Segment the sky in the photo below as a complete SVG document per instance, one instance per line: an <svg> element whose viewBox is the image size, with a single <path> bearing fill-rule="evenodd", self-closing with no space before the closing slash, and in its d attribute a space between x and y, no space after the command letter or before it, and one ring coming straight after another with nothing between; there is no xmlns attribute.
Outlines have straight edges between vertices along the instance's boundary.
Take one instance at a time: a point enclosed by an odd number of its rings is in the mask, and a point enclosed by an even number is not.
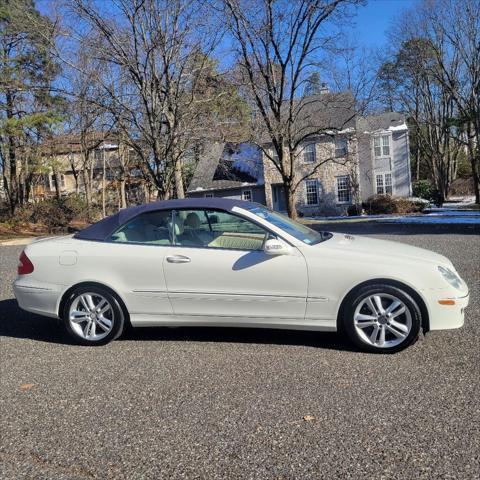
<svg viewBox="0 0 480 480"><path fill-rule="evenodd" d="M363 46L369 48L376 47L380 47L387 41L386 34L395 17L399 15L403 10L408 8L415 4L418 0L367 0L366 6L359 7L357 11L357 16L355 20L355 26L352 32L352 37L356 40ZM37 6L42 13L47 13L49 9L48 5L53 0L36 0ZM100 2L106 0L95 0Z"/></svg>
<svg viewBox="0 0 480 480"><path fill-rule="evenodd" d="M391 26L393 21L402 11L411 7L416 3L416 0L369 0L367 5L358 8L353 37L365 47L369 48L376 47L380 47L387 42L386 33Z"/></svg>

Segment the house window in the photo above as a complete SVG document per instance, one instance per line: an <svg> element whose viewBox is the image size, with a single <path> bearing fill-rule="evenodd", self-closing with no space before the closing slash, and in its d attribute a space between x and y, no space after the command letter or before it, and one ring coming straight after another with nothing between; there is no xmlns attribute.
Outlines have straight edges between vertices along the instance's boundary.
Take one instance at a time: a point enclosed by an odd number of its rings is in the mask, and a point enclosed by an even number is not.
<svg viewBox="0 0 480 480"><path fill-rule="evenodd" d="M132 168L130 171L130 175L133 177L137 177L137 178L142 176L142 170L139 168Z"/></svg>
<svg viewBox="0 0 480 480"><path fill-rule="evenodd" d="M319 201L319 193L318 182L319 181L310 179L305 181L306 195L306 205L318 205Z"/></svg>
<svg viewBox="0 0 480 480"><path fill-rule="evenodd" d="M378 194L382 194L391 195L393 192L392 174L390 173L384 173L380 174L376 174L376 193Z"/></svg>
<svg viewBox="0 0 480 480"><path fill-rule="evenodd" d="M250 190L243 190L242 193L242 199L245 201L251 201L252 199L252 191Z"/></svg>
<svg viewBox="0 0 480 480"><path fill-rule="evenodd" d="M303 159L305 163L315 163L316 159L316 147L315 143L309 143L303 146Z"/></svg>
<svg viewBox="0 0 480 480"><path fill-rule="evenodd" d="M204 198L214 198L214 194L212 193L205 193L204 196Z"/></svg>
<svg viewBox="0 0 480 480"><path fill-rule="evenodd" d="M336 177L337 195L337 203L351 203L351 196L350 179L348 175Z"/></svg>
<svg viewBox="0 0 480 480"><path fill-rule="evenodd" d="M61 189L65 189L66 185L65 176L64 174L58 174L56 178L57 178L59 188ZM50 183L49 187L51 191L55 189L55 175L53 172L50 176Z"/></svg>
<svg viewBox="0 0 480 480"><path fill-rule="evenodd" d="M375 157L386 157L390 156L390 135L382 135L378 136L374 136L374 153Z"/></svg>
<svg viewBox="0 0 480 480"><path fill-rule="evenodd" d="M348 143L346 138L342 137L338 137L336 138L335 139L335 157L337 158L346 156L348 152Z"/></svg>

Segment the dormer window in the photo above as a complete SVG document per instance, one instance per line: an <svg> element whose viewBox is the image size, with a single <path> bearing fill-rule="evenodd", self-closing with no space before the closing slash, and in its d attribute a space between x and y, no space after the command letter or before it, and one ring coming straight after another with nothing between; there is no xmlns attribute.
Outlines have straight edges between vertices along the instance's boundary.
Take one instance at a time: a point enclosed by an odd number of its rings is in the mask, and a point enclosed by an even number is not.
<svg viewBox="0 0 480 480"><path fill-rule="evenodd" d="M391 147L390 143L391 141L391 136L387 134L385 135L379 135L374 137L374 153L375 157L390 157Z"/></svg>

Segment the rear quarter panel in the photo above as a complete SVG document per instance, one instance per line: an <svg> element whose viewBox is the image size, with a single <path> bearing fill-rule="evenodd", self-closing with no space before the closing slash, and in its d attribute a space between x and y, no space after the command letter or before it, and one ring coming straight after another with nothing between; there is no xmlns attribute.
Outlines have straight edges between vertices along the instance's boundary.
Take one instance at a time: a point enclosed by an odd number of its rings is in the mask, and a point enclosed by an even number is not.
<svg viewBox="0 0 480 480"><path fill-rule="evenodd" d="M163 247L128 244L105 243L67 238L35 243L28 246L26 252L35 267L34 273L25 277L25 281L33 285L57 285L63 293L76 284L88 282L95 282L109 287L122 299L130 313L157 314L172 314L172 309L168 298L162 264L165 253Z"/></svg>

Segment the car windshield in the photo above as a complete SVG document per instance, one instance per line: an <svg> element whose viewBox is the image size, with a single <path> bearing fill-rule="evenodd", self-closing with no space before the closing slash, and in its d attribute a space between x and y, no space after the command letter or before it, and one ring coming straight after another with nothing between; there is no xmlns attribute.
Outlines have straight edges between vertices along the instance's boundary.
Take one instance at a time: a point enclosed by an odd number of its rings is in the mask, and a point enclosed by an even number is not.
<svg viewBox="0 0 480 480"><path fill-rule="evenodd" d="M249 211L279 228L299 240L309 245L314 245L327 240L332 237L332 234L328 232L319 232L312 229L290 219L290 218L261 206L256 206L249 209Z"/></svg>

